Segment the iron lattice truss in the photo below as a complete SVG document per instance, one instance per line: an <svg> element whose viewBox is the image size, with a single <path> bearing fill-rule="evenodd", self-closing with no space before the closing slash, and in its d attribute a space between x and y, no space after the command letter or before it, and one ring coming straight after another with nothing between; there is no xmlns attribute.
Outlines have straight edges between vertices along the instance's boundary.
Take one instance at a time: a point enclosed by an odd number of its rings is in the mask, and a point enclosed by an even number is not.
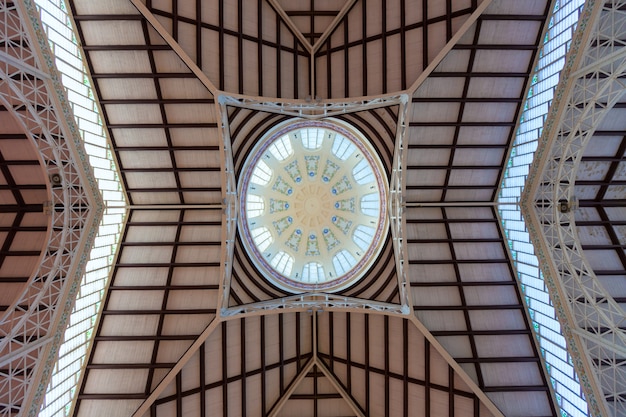
<svg viewBox="0 0 626 417"><path fill-rule="evenodd" d="M5 126L17 130L2 136L3 154L8 155L14 152L9 141L20 140L19 148L32 150L33 159L27 163L37 174L22 173L22 179L12 175L12 168L22 164L3 157L3 174L8 183L4 190L13 196L15 204L3 204L3 215L14 215L13 224L5 232L0 263L3 267L2 284L7 293L2 298L0 321L0 415L12 415L28 412L28 404L39 404L58 350L58 343L62 335L93 239L95 230L102 215L102 205L97 188L84 154L79 151L82 146L54 66L49 55L44 54L40 48L47 48L47 41L35 25L38 20L33 7L29 9L20 3L0 2L0 36L2 40L0 52L0 102ZM21 251L25 241L33 238L32 231L47 233L37 250ZM13 275L17 267L10 267L11 262L29 262L30 276ZM32 174L41 177L39 184L29 187L27 178ZM33 216L39 216L38 226L30 227ZM45 176L58 176L53 185Z"/></svg>
<svg viewBox="0 0 626 417"><path fill-rule="evenodd" d="M562 83L543 135L543 144L531 172L532 184L524 195L524 209L536 242L542 250L544 273L565 329L570 347L579 351L576 365L587 390L593 415L625 415L624 367L626 356L626 342L623 288L616 280L623 280L626 261L623 249L623 231L620 225L623 221L624 192L620 177L626 144L623 133L614 122L622 117L625 89L624 78L626 67L624 44L626 16L621 2L589 2L581 24L589 26L590 30L578 32L562 77ZM613 135L617 146L606 142Z"/></svg>

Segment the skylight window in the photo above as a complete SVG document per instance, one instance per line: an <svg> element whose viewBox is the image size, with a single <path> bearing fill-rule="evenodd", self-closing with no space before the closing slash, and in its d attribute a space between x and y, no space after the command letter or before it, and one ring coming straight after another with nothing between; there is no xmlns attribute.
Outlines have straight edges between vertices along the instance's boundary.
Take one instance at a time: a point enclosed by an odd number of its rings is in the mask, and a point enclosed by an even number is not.
<svg viewBox="0 0 626 417"><path fill-rule="evenodd" d="M320 281L324 280L324 269L322 265L316 262L311 262L304 265L302 273L302 277L303 281L311 283L316 283Z"/></svg>
<svg viewBox="0 0 626 417"><path fill-rule="evenodd" d="M273 241L273 238L268 228L264 226L261 226L252 230L251 233L254 241L256 245L260 251L264 251L270 246Z"/></svg>
<svg viewBox="0 0 626 417"><path fill-rule="evenodd" d="M351 253L344 249L342 250L333 257L333 264L335 271L338 275L342 275L348 271L356 264L356 260Z"/></svg>
<svg viewBox="0 0 626 417"><path fill-rule="evenodd" d="M378 217L380 212L380 200L378 194L374 193L365 195L361 199L360 204L361 212L366 215L374 217Z"/></svg>
<svg viewBox="0 0 626 417"><path fill-rule="evenodd" d="M360 225L355 228L352 239L362 250L366 250L369 245L370 245L374 238L375 233L375 229L364 225Z"/></svg>
<svg viewBox="0 0 626 417"><path fill-rule="evenodd" d="M275 255L270 264L279 272L285 275L290 275L293 267L294 262L294 258L285 252L281 251Z"/></svg>
<svg viewBox="0 0 626 417"><path fill-rule="evenodd" d="M341 135L337 134L333 143L332 152L336 157L343 161L349 158L356 149L356 146L349 140L345 137Z"/></svg>
<svg viewBox="0 0 626 417"><path fill-rule="evenodd" d="M300 132L303 146L307 149L319 149L322 145L324 138L325 130L317 128L309 128L305 129L302 128Z"/></svg>
<svg viewBox="0 0 626 417"><path fill-rule="evenodd" d="M267 184L270 182L273 172L271 168L262 160L259 160L252 174L251 182L262 186Z"/></svg>
<svg viewBox="0 0 626 417"><path fill-rule="evenodd" d="M249 218L257 217L263 214L265 207L264 199L259 196L252 194L248 194L247 199L247 214Z"/></svg>
<svg viewBox="0 0 626 417"><path fill-rule="evenodd" d="M277 160L282 161L290 157L294 153L291 143L291 141L288 135L284 135L273 143L269 148L269 150L272 154Z"/></svg>
<svg viewBox="0 0 626 417"><path fill-rule="evenodd" d="M354 178L357 183L361 185L370 183L376 180L370 164L367 159L363 158L359 162L353 169L352 173Z"/></svg>

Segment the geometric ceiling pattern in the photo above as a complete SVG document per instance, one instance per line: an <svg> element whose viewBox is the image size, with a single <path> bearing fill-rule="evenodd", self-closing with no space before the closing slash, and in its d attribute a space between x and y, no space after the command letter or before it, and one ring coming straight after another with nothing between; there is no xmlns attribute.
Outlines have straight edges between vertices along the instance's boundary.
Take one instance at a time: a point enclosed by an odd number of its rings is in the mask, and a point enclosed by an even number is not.
<svg viewBox="0 0 626 417"><path fill-rule="evenodd" d="M291 2L283 0L203 1L181 0L68 0L68 4L117 163L128 204L127 220L72 412L73 416L379 416L556 416L560 413L525 303L497 210L497 197L551 7L549 0L522 2L512 0L404 1L367 0ZM301 119L338 120L362 132L380 158L390 187L390 232L365 278L335 293L293 293L266 280L248 254L237 227L237 186L245 161L264 135L280 124ZM9 183L10 164L0 163L10 190L25 190ZM611 157L617 173L621 147Z"/></svg>

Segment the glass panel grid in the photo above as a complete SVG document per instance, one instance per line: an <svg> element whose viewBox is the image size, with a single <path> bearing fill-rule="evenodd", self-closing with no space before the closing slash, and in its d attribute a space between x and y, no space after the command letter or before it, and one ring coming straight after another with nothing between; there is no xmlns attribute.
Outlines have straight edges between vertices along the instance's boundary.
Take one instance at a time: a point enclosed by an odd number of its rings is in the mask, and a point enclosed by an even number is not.
<svg viewBox="0 0 626 417"><path fill-rule="evenodd" d="M559 74L565 63L565 55L569 47L583 5L585 0L557 0L536 68L506 171L499 197L500 207L499 211L520 281L540 344L561 411L561 415L565 417L589 416L588 408L572 364L572 360L566 348L566 344L546 287L522 216L517 203L520 198L547 114L559 80Z"/></svg>
<svg viewBox="0 0 626 417"><path fill-rule="evenodd" d="M110 275L112 265L125 215L125 199L103 126L86 71L78 47L64 0L36 0L43 28L47 35L51 49L71 106L92 167L105 203L106 207L90 256L62 344L59 349L59 357L54 367L50 383L48 386L39 416L67 416L69 413L93 331L105 287Z"/></svg>

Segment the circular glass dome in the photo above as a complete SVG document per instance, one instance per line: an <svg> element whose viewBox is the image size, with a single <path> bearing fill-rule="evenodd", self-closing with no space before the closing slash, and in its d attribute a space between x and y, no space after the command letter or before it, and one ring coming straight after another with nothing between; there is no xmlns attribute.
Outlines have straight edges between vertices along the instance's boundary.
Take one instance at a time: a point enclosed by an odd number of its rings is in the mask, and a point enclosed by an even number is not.
<svg viewBox="0 0 626 417"><path fill-rule="evenodd" d="M243 242L254 261L267 278L280 287L289 291L336 291L346 287L361 278L378 256L387 234L387 185L381 161L363 136L353 128L339 122L317 121L300 121L280 126L268 134L253 150L244 165L239 185L240 205L240 228Z"/></svg>

